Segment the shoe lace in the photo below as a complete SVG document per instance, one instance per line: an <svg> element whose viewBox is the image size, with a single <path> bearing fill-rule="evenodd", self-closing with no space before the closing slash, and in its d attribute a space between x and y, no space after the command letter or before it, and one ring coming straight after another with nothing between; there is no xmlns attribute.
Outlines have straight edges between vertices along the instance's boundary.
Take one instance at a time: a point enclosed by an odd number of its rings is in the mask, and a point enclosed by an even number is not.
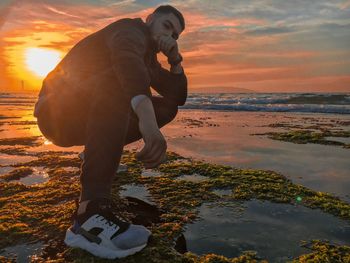
<svg viewBox="0 0 350 263"><path fill-rule="evenodd" d="M115 226L120 226L125 223L122 218L121 218L110 211L110 207L102 210L101 209L101 213L97 216L98 219L99 217L101 221L110 226L114 226L115 229L117 227Z"/></svg>

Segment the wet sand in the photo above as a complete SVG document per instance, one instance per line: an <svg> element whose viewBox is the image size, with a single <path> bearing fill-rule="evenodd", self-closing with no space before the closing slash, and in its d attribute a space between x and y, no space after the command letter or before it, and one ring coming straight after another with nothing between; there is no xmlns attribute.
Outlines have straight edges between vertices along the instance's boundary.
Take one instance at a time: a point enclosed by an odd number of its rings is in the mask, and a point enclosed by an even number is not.
<svg viewBox="0 0 350 263"><path fill-rule="evenodd" d="M325 126L337 130L349 131L350 116L344 115L320 114L276 113L232 112L220 112L189 110L180 110L176 118L169 124L161 129L168 143L168 150L176 152L185 157L190 157L200 160L243 168L253 168L277 171L288 177L293 181L316 190L328 192L336 195L350 202L350 179L348 175L350 174L349 149L332 145L310 144L301 144L272 140L262 134L272 132L282 132L287 130L284 126L274 124L288 123L298 127ZM12 138L17 137L40 136L41 134L36 124L30 108L26 110L11 109L7 111L2 111L3 116L22 116L21 120L15 119L7 119L1 121L11 122L0 125L0 138ZM63 148L56 146L43 138L44 145L30 147L27 152L58 151L69 151L78 153L84 150L82 146ZM144 141L140 140L124 147L129 150L141 150ZM10 163L13 158L3 154L0 163ZM347 142L350 138L337 138L332 139ZM0 149L7 148L0 145Z"/></svg>

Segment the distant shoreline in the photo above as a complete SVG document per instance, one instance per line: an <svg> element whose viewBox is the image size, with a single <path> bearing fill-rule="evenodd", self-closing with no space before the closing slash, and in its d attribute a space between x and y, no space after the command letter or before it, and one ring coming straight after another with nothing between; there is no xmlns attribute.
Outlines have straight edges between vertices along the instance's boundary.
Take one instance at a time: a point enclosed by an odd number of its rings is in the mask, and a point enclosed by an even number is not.
<svg viewBox="0 0 350 263"><path fill-rule="evenodd" d="M217 91L218 92L200 91L188 91L188 94L298 94L302 95L313 94L334 94L334 95L338 94L342 95L346 94L350 94L350 90L349 92L287 92L283 91L279 92L267 92L253 91L253 90L249 92L227 91L223 92ZM40 90L36 90L30 91L32 90L27 90L25 91L0 91L0 94L27 94L25 93L32 94L38 94Z"/></svg>

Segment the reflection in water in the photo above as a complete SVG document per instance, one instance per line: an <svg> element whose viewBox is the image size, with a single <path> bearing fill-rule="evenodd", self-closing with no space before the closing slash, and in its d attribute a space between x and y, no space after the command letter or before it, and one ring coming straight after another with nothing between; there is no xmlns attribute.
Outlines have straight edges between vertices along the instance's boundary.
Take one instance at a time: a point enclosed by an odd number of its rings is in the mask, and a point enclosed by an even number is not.
<svg viewBox="0 0 350 263"><path fill-rule="evenodd" d="M350 138L348 137L326 137L323 139L327 140L341 142L346 144L350 144Z"/></svg>
<svg viewBox="0 0 350 263"><path fill-rule="evenodd" d="M146 187L142 185L129 184L127 185L123 185L123 190L120 191L120 196L124 197L128 196L136 198L153 205L155 205L155 202L151 199L151 195L147 188Z"/></svg>
<svg viewBox="0 0 350 263"><path fill-rule="evenodd" d="M229 189L214 189L212 192L216 194L221 197L228 196L232 194L232 190L231 188Z"/></svg>
<svg viewBox="0 0 350 263"><path fill-rule="evenodd" d="M290 113L276 113L236 112L218 112L193 110L180 111L174 122L171 123L163 128L164 134L171 135L168 141L168 148L186 157L192 157L197 160L203 160L207 162L216 163L242 168L264 169L279 172L288 177L294 182L305 186L317 191L323 191L335 194L345 200L350 201L349 193L350 185L349 175L350 171L349 150L340 147L312 144L297 144L272 140L264 136L252 136L252 134L281 131L284 129L267 127L271 124L285 122L304 125L309 117L316 122L322 120L328 123L333 123L337 121L350 121L350 115L314 114ZM196 119L205 118L211 118L220 127L188 127L180 121L183 117ZM191 133L193 137L182 137ZM341 138L342 141L349 138Z"/></svg>
<svg viewBox="0 0 350 263"><path fill-rule="evenodd" d="M145 177L157 177L162 176L162 173L151 169L143 169L141 175Z"/></svg>
<svg viewBox="0 0 350 263"><path fill-rule="evenodd" d="M49 176L47 172L45 171L45 167L30 167L33 169L33 173L25 177L19 179L18 181L26 185L31 185L43 183L48 181L49 180Z"/></svg>
<svg viewBox="0 0 350 263"><path fill-rule="evenodd" d="M10 247L5 248L4 250L0 251L0 256L9 257L7 258L12 258L16 257L16 262L24 263L29 262L31 262L30 257L31 259L31 256L39 254L43 249L44 243L40 241L40 242L28 244L17 245Z"/></svg>
<svg viewBox="0 0 350 263"><path fill-rule="evenodd" d="M252 200L244 203L246 208L243 212L239 210L217 204L203 204L200 208L199 214L200 220L188 225L184 234L187 242L188 250L198 254L215 253L230 257L238 256L243 250L254 250L258 252L258 255L273 262L283 262L308 251L299 246L301 240L322 239L326 239L332 242L343 245L350 243L350 224L335 217L317 210L313 210L302 206L297 206Z"/></svg>
<svg viewBox="0 0 350 263"><path fill-rule="evenodd" d="M13 170L15 169L15 167L7 166L2 166L4 167L0 167L0 175L3 175L9 173Z"/></svg>
<svg viewBox="0 0 350 263"><path fill-rule="evenodd" d="M195 182L200 182L205 181L209 179L208 177L197 174L193 174L189 175L185 174L180 176L175 179L177 181L187 181L197 183Z"/></svg>

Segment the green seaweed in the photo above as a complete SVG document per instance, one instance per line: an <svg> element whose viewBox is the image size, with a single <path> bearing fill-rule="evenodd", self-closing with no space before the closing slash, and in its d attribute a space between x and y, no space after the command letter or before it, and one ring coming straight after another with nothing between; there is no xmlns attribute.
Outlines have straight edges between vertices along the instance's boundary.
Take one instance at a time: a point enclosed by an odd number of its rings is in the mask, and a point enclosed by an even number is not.
<svg viewBox="0 0 350 263"><path fill-rule="evenodd" d="M344 130L343 126L349 126L350 121L338 120L333 119L329 120L325 119L320 119L308 117L303 117L304 122L306 123L302 124L293 121L294 119L282 122L272 123L264 126L264 127L277 128L281 128L287 131L269 132L258 134L250 134L253 135L261 135L268 136L270 139L283 141L290 142L298 144L304 144L311 143L315 144L328 145L341 146L348 149L350 148L350 144L348 144L338 141L328 139L327 137L350 138L350 130Z"/></svg>
<svg viewBox="0 0 350 263"><path fill-rule="evenodd" d="M350 137L350 131L336 131L324 130L320 132L317 132L309 130L292 130L294 131L282 132L271 132L260 134L253 134L256 135L267 135L271 139L283 141L290 142L298 144L305 144L309 143L327 145L343 146L345 148L349 148L349 144L346 144L342 142L325 139L327 137L343 137L345 138Z"/></svg>
<svg viewBox="0 0 350 263"><path fill-rule="evenodd" d="M313 252L308 254L302 255L296 259L291 262L296 263L312 262L316 263L331 262L339 262L350 263L350 246L339 246L333 245L326 241L314 240L309 243L302 244L302 246L306 247L312 250Z"/></svg>

